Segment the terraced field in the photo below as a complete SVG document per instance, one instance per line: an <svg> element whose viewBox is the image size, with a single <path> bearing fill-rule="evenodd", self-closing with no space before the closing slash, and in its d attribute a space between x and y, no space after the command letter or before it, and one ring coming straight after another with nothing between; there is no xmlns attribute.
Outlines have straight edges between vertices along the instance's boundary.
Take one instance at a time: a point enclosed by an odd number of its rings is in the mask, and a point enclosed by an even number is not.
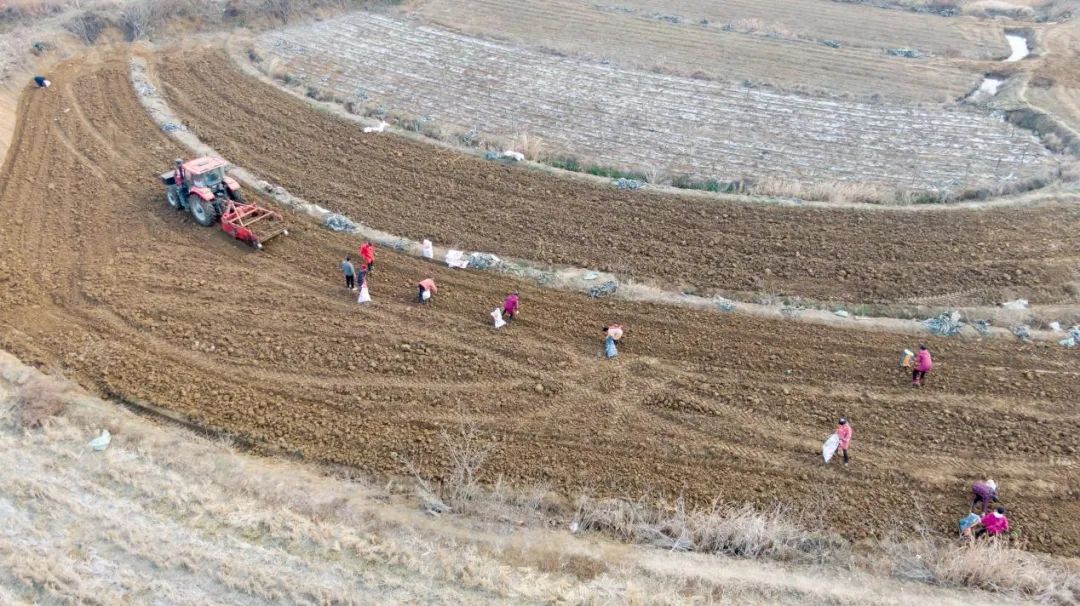
<svg viewBox="0 0 1080 606"><path fill-rule="evenodd" d="M339 19L262 35L255 44L260 54L306 84L331 91L343 99L369 103L460 130L506 138L525 132L543 139L552 151L571 152L604 164L729 181L747 178L766 178L804 183L851 182L918 190L951 191L967 185L1001 185L1052 172L1056 159L1028 132L1012 128L997 117L972 109L826 99L653 73L625 71L612 66L534 52L368 13L358 13Z"/></svg>
<svg viewBox="0 0 1080 606"><path fill-rule="evenodd" d="M951 19L820 0L661 3L654 0L597 3L584 0L543 0L521 4L506 0L426 0L408 4L401 12L421 22L448 28L463 34L629 67L733 82L760 81L782 90L820 91L829 94L850 94L860 98L877 96L889 100L947 101L963 95L977 84L978 75L956 65L946 57L958 56L982 60L1007 57L1008 48L1001 36L1001 25L969 19ZM912 48L924 56L918 60L888 55L888 48Z"/></svg>
<svg viewBox="0 0 1080 606"><path fill-rule="evenodd" d="M20 105L15 142L0 179L0 210L10 223L1 234L0 344L29 362L54 366L100 392L157 404L270 449L378 472L401 472L400 456L407 456L432 478L448 473L440 434L474 422L495 445L487 477L525 484L541 482L569 495L585 489L601 494L681 494L696 503L713 499L804 506L830 487L823 523L853 537L877 536L923 519L940 532L950 532L970 477L992 470L1005 487L1015 520L1039 549L1068 554L1080 550L1075 463L1080 428L1073 404L1080 396L1076 356L1059 346L930 339L940 363L928 390L914 393L892 369L895 353L908 340L891 335L613 301L599 302L483 274L456 271L384 251L371 281L375 305L361 308L341 285L335 262L358 243L291 214L292 233L256 254L166 206L157 173L184 152L141 111L121 56L61 65L48 92L28 90ZM849 471L823 467L816 450L840 413L852 419L858 433L855 463ZM512 288L523 292L523 316L508 331L492 332L486 313ZM620 359L599 360L599 325L615 319L631 327ZM417 279L431 275L443 285L433 305L422 309L411 303ZM268 140L268 156L296 158L303 134ZM166 64L173 82L205 72L174 54ZM369 150L418 173L438 170L391 150ZM311 164L302 196L333 180L323 166ZM299 104L283 126L319 119L319 114ZM213 116L222 105L196 95L187 105ZM251 110L266 96L260 87L242 91ZM914 490L922 497L918 509L896 510ZM246 81L232 80L229 90L239 94ZM992 451L971 443L974 430ZM40 191L50 191L51 204L40 205ZM373 183L386 175L362 171ZM397 187L417 193L406 179Z"/></svg>

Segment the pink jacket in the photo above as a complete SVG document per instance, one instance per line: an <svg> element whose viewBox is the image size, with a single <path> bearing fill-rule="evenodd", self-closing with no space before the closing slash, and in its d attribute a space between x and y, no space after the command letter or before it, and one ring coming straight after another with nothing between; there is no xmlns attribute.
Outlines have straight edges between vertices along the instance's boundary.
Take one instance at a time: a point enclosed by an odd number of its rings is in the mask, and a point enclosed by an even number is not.
<svg viewBox="0 0 1080 606"><path fill-rule="evenodd" d="M932 370L933 366L933 362L929 350L922 349L917 353L916 366L915 370L922 372L928 372Z"/></svg>
<svg viewBox="0 0 1080 606"><path fill-rule="evenodd" d="M512 314L517 311L519 299L517 295L510 294L506 299L504 305L504 312Z"/></svg>
<svg viewBox="0 0 1080 606"><path fill-rule="evenodd" d="M433 294L437 294L437 287L433 279L427 278L429 279L422 280L418 285Z"/></svg>
<svg viewBox="0 0 1080 606"><path fill-rule="evenodd" d="M839 449L845 450L849 448L850 442L853 432L850 422L842 425L838 425L836 432L839 439Z"/></svg>
<svg viewBox="0 0 1080 606"><path fill-rule="evenodd" d="M1009 531L1009 524L1007 516L991 512L982 516L981 521L984 527L989 535L997 535Z"/></svg>

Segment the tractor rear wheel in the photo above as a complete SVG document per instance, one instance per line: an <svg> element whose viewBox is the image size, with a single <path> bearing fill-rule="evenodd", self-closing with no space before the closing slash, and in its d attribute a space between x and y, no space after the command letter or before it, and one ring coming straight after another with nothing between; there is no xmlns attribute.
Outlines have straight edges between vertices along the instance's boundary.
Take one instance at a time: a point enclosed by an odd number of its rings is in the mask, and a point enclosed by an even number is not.
<svg viewBox="0 0 1080 606"><path fill-rule="evenodd" d="M205 202L197 195L193 194L188 196L188 207L193 217L197 223L205 227L211 227L218 221L212 205Z"/></svg>
<svg viewBox="0 0 1080 606"><path fill-rule="evenodd" d="M171 185L167 190L167 202L170 207L176 210L182 210L183 208L179 188Z"/></svg>

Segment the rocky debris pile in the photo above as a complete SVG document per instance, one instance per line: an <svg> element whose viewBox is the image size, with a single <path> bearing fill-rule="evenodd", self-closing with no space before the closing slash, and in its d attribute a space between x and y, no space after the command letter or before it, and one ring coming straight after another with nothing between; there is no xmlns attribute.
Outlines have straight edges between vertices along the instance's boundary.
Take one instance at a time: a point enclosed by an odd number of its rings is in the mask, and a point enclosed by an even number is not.
<svg viewBox="0 0 1080 606"><path fill-rule="evenodd" d="M932 333L942 336L953 336L957 335L965 324L960 318L960 313L955 311L950 313L944 313L934 318L931 318L923 321L924 327Z"/></svg>
<svg viewBox="0 0 1080 606"><path fill-rule="evenodd" d="M1079 342L1080 344L1080 325L1074 326L1070 329L1067 337L1059 341L1059 344L1068 348L1075 348Z"/></svg>
<svg viewBox="0 0 1080 606"><path fill-rule="evenodd" d="M588 296L592 298L599 298L612 295L618 290L618 283L612 279L596 286L590 288L586 291Z"/></svg>
<svg viewBox="0 0 1080 606"><path fill-rule="evenodd" d="M922 56L920 52L914 49L904 48L892 48L887 50L888 54L894 56L908 58L919 58Z"/></svg>
<svg viewBox="0 0 1080 606"><path fill-rule="evenodd" d="M325 222L326 227L334 231L351 233L357 231L359 228L357 224L346 216L338 214L332 214L326 217Z"/></svg>
<svg viewBox="0 0 1080 606"><path fill-rule="evenodd" d="M620 178L613 181L613 185L618 189L637 190L642 188L646 185L643 181L625 178Z"/></svg>
<svg viewBox="0 0 1080 606"><path fill-rule="evenodd" d="M1032 340L1032 338L1029 325L1020 325L1012 328L1013 334L1021 341L1025 343L1030 343Z"/></svg>

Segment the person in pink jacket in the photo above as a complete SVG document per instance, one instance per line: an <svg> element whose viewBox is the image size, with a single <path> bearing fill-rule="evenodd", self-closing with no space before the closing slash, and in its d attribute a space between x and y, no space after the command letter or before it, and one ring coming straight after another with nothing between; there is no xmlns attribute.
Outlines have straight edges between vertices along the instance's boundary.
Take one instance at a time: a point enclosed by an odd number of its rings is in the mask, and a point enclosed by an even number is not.
<svg viewBox="0 0 1080 606"><path fill-rule="evenodd" d="M849 464L849 455L848 451L853 433L852 427L845 418L839 418L836 434L839 439L838 449L842 451L844 464L845 466Z"/></svg>
<svg viewBox="0 0 1080 606"><path fill-rule="evenodd" d="M994 511L984 514L981 519L981 523L982 527L975 531L974 535L976 538L984 535L995 536L1001 535L1007 533L1010 529L1008 518L1005 515L1006 511L1004 507L999 506Z"/></svg>
<svg viewBox="0 0 1080 606"><path fill-rule="evenodd" d="M920 345L912 374L912 387L920 387L925 384L926 376L933 368L933 361L929 351L925 345Z"/></svg>

